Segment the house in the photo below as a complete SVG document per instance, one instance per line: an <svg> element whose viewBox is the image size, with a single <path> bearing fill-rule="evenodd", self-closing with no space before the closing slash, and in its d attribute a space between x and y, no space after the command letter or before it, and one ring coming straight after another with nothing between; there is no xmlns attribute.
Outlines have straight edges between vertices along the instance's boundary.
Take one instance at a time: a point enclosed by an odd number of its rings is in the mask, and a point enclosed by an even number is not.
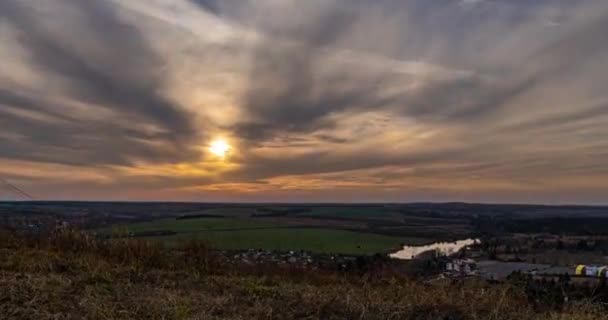
<svg viewBox="0 0 608 320"><path fill-rule="evenodd" d="M474 273L476 269L476 263L474 260L470 259L456 259L446 263L446 267L445 268L447 272L452 273L466 274L467 275Z"/></svg>

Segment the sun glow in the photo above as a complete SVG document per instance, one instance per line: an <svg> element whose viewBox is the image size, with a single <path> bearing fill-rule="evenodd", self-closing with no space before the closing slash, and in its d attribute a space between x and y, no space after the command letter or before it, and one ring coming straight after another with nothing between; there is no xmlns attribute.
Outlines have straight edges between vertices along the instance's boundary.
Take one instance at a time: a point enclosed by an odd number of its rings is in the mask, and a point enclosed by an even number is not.
<svg viewBox="0 0 608 320"><path fill-rule="evenodd" d="M225 158L228 154L229 152L232 148L225 140L221 139L217 139L217 140L212 141L209 146L209 151L213 154L221 158Z"/></svg>

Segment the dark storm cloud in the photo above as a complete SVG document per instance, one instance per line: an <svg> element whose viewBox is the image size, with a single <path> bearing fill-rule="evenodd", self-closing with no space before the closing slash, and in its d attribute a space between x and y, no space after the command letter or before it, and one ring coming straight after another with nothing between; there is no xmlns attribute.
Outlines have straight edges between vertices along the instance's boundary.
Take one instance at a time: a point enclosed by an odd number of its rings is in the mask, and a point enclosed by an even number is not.
<svg viewBox="0 0 608 320"><path fill-rule="evenodd" d="M197 134L190 115L162 95L163 83L162 60L146 42L145 38L136 28L121 20L117 11L108 1L55 1L52 13L47 16L38 9L36 1L18 1L9 0L0 2L0 19L9 22L17 32L17 40L27 52L34 67L49 80L60 84L68 98L90 104L92 114L98 109L113 112L115 120L107 119L102 123L89 120L70 119L60 125L54 125L30 118L15 117L3 127L23 136L22 140L1 149L4 156L27 158L30 152L18 152L30 143L33 150L39 150L40 157L59 162L74 163L124 163L143 157L147 160L187 158L193 155L187 143ZM14 107L33 109L37 112L48 113L56 107L44 98L36 98L11 94L16 89L4 87L0 92L2 108ZM146 125L153 125L158 131L151 136L140 129ZM155 147L152 141L166 143L169 147L163 148ZM62 10L69 12L75 10L77 14L62 16ZM68 19L64 25L53 19ZM68 153L56 152L68 149ZM8 122L5 116L2 122Z"/></svg>

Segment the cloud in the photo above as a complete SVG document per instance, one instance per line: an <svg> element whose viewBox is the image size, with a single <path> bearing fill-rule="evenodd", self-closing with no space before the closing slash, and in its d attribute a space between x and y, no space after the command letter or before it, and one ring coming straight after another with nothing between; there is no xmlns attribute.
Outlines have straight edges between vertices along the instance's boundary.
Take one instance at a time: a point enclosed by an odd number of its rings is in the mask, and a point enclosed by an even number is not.
<svg viewBox="0 0 608 320"><path fill-rule="evenodd" d="M4 156L39 159L65 163L98 164L129 162L132 158L143 157L149 160L168 160L174 157L187 158L192 156L189 144L198 133L189 114L163 95L162 60L146 42L145 37L133 26L121 20L118 9L104 1L58 1L47 7L33 2L8 0L0 3L0 18L14 29L16 41L27 53L27 58L31 63L30 67L51 83L50 87L65 96L62 102L54 102L50 94L45 95L42 88L22 88L6 82L0 90L0 103L5 114L10 108L20 108L61 119L63 123L53 124L36 118L13 114L3 116L3 127L21 135L23 139L2 150ZM88 113L106 113L112 115L102 120L81 119L54 112L60 103L64 109L70 109L66 100L86 106ZM156 146L163 145L164 149Z"/></svg>
<svg viewBox="0 0 608 320"><path fill-rule="evenodd" d="M602 201L597 191L608 179L606 167L608 140L606 82L608 46L603 39L608 27L608 7L603 0L566 1L358 0L263 1L193 0L102 0L88 1L62 0L47 2L7 0L0 4L0 39L4 40L0 56L8 61L6 72L0 71L0 160L25 162L35 172L69 167L87 177L86 196L107 197L114 187L132 196L203 200L209 191L219 199L235 199L245 192L248 200L291 199L364 198L370 200L467 199L516 201L527 200ZM51 195L52 183L62 190L77 190L82 181L61 182L57 175L42 175L38 184L31 174L17 172L10 176ZM207 155L204 146L217 135L227 138L234 145L234 152L223 165Z"/></svg>

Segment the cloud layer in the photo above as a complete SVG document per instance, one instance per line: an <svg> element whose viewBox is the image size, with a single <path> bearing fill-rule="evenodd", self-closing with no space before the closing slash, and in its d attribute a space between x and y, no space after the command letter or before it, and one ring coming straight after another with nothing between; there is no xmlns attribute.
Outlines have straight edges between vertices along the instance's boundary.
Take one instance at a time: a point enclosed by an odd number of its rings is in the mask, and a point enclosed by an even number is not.
<svg viewBox="0 0 608 320"><path fill-rule="evenodd" d="M314 0L308 1L138 0L53 1L7 0L0 2L0 59L4 61L0 76L0 175L43 199L73 199L283 201L473 201L579 203L606 203L608 182L608 94L605 90L608 53L608 5L603 1L405 0ZM234 149L227 159L215 159L205 147L219 137L229 140Z"/></svg>

